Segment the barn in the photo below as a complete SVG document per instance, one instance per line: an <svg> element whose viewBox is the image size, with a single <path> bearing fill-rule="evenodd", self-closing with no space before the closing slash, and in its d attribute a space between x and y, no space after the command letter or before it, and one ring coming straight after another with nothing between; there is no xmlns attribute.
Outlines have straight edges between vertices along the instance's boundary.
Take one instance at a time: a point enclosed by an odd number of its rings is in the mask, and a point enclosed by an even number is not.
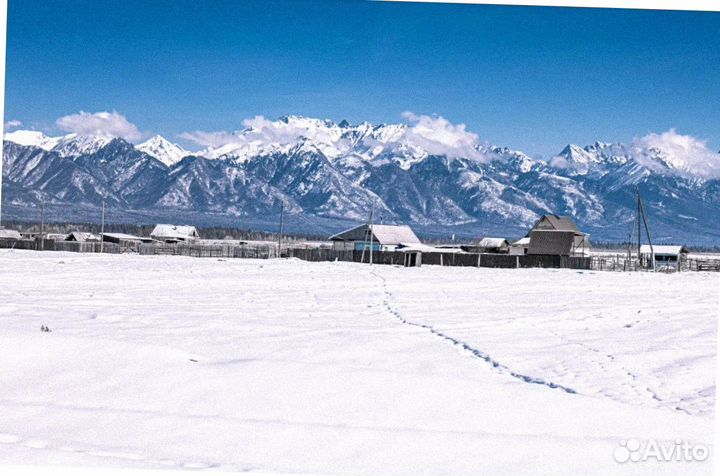
<svg viewBox="0 0 720 476"><path fill-rule="evenodd" d="M576 224L570 217L548 214L542 216L533 226L526 237L530 239L527 254L557 254L571 256L583 256L589 254L590 250L590 246L589 235L580 231ZM569 234L572 234L572 242L569 250L566 255L566 244ZM537 236L538 242L536 246L533 246L533 236ZM541 251L552 251L552 253L541 253Z"/></svg>
<svg viewBox="0 0 720 476"><path fill-rule="evenodd" d="M157 224L150 235L154 240L163 241L167 243L174 243L199 240L200 236L195 226L183 225Z"/></svg>
<svg viewBox="0 0 720 476"><path fill-rule="evenodd" d="M570 231L546 230L535 230L530 232L530 240L527 255L534 255L570 256L573 252L573 247L576 236L574 232Z"/></svg>
<svg viewBox="0 0 720 476"><path fill-rule="evenodd" d="M405 225L376 225L363 224L328 237L333 243L333 249L342 250L358 250L369 249L371 242L373 251L393 251L404 246L413 245L417 245L421 243L411 228Z"/></svg>

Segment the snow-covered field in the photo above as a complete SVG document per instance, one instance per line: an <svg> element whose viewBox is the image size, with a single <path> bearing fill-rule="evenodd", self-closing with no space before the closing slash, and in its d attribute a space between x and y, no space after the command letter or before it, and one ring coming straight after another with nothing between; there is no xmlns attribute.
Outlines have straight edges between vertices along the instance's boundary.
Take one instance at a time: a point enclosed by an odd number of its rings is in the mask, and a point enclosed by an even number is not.
<svg viewBox="0 0 720 476"><path fill-rule="evenodd" d="M636 274L557 270L370 266L348 263L308 263L292 260L226 260L155 256L108 256L0 250L0 463L161 468L213 468L232 471L338 474L553 474L710 474L713 462L616 462L612 455L627 438L673 444L678 439L709 447L712 456L719 273Z"/></svg>

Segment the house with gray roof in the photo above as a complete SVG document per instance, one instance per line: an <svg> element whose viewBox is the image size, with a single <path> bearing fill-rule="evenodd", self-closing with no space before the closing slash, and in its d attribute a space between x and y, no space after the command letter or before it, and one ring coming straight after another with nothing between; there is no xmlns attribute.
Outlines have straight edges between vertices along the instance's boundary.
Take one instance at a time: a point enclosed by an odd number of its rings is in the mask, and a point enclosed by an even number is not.
<svg viewBox="0 0 720 476"><path fill-rule="evenodd" d="M400 248L422 244L411 228L405 225L375 225L363 224L328 237L333 243L333 249L351 249L358 250L369 249L371 242L373 250L378 251L393 251Z"/></svg>

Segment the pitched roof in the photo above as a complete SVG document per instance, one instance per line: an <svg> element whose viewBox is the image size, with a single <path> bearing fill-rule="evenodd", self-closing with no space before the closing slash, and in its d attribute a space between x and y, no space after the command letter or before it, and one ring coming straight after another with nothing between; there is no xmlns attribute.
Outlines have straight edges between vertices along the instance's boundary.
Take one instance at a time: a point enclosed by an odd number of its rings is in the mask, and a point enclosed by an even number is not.
<svg viewBox="0 0 720 476"><path fill-rule="evenodd" d="M533 226L531 231L534 230L545 230L570 231L580 233L579 229L571 217L548 214L542 216Z"/></svg>
<svg viewBox="0 0 720 476"><path fill-rule="evenodd" d="M15 230L7 229L0 229L0 238L9 238L19 240L21 239L21 236L19 232Z"/></svg>
<svg viewBox="0 0 720 476"><path fill-rule="evenodd" d="M509 246L509 242L503 238L498 238L484 237L478 241L478 246L484 248L500 248L504 247Z"/></svg>
<svg viewBox="0 0 720 476"><path fill-rule="evenodd" d="M397 251L405 251L403 252L416 251L430 253L461 253L464 251L459 248L444 248L422 244L423 243L401 243L398 247Z"/></svg>
<svg viewBox="0 0 720 476"><path fill-rule="evenodd" d="M528 250L528 255L552 255L569 256L573 247L575 236L575 232L571 231L541 230L531 231L530 242Z"/></svg>
<svg viewBox="0 0 720 476"><path fill-rule="evenodd" d="M87 232L74 231L69 233L65 239L67 241L76 241L80 242L89 241L97 241L101 238L97 235Z"/></svg>
<svg viewBox="0 0 720 476"><path fill-rule="evenodd" d="M688 249L684 246L678 245L653 245L653 250L656 255L678 255L684 253L688 253ZM641 245L641 254L651 254L651 249L649 245Z"/></svg>
<svg viewBox="0 0 720 476"><path fill-rule="evenodd" d="M377 225L372 225L373 241L383 245L393 245L415 243L420 243L420 241L409 226L405 225ZM331 236L329 239L335 241L362 241L366 239L369 224L363 224L337 234Z"/></svg>
<svg viewBox="0 0 720 476"><path fill-rule="evenodd" d="M149 235L152 237L179 238L181 239L192 238L200 238L197 230L194 226L184 225L158 224Z"/></svg>
<svg viewBox="0 0 720 476"><path fill-rule="evenodd" d="M530 237L524 237L512 243L512 246L526 246L530 244Z"/></svg>
<svg viewBox="0 0 720 476"><path fill-rule="evenodd" d="M131 235L123 233L104 233L103 235L104 237L108 237L120 240L137 241L142 240L143 238L133 235Z"/></svg>

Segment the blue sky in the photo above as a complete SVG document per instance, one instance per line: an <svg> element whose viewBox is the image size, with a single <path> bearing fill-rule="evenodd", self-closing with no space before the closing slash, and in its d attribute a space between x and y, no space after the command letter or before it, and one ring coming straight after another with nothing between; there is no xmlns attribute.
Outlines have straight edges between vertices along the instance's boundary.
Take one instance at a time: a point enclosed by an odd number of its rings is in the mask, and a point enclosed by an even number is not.
<svg viewBox="0 0 720 476"><path fill-rule="evenodd" d="M6 91L6 120L22 121L24 127L58 133L56 119L77 112L117 111L143 131L174 139L185 130L237 130L246 118L261 115L271 119L290 114L355 122L402 122L401 113L436 114L465 125L483 141L547 156L559 151L567 143L588 144L596 140L629 142L632 138L672 129L704 139L717 151L720 141L720 13L646 11L342 1L271 0L245 1L197 1L9 0Z"/></svg>

